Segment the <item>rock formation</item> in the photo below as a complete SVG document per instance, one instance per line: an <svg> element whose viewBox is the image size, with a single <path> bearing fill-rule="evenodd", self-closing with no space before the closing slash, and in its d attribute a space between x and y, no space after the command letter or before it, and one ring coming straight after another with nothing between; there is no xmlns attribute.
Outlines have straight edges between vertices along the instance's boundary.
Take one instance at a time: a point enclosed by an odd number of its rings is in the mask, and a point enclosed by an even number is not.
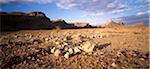
<svg viewBox="0 0 150 69"><path fill-rule="evenodd" d="M78 23L68 23L64 20L60 19L56 20L50 20L43 12L35 11L33 12L0 12L1 22L0 27L1 25L1 29L0 30L3 31L11 31L26 30L34 30L38 29L36 30L41 29L69 29L84 28L91 28L92 26L88 23L76 22Z"/></svg>
<svg viewBox="0 0 150 69"><path fill-rule="evenodd" d="M52 22L53 28L58 29L63 29L70 28L74 28L76 27L72 24L68 24L65 20L59 19L57 20L51 20Z"/></svg>
<svg viewBox="0 0 150 69"><path fill-rule="evenodd" d="M18 12L14 12L6 13L2 12L0 16L1 16L1 31L13 31L20 30L24 29L22 30L27 29L41 29L45 28L46 29L51 28L50 25L51 27L51 23L50 19L45 16L44 13L40 12L32 12L28 13ZM31 14L35 14L33 15L31 17Z"/></svg>
<svg viewBox="0 0 150 69"><path fill-rule="evenodd" d="M124 25L124 23L120 22L114 22L114 21L110 19L111 20L106 21L106 25L105 23L104 27L109 27L110 28L115 27L119 27Z"/></svg>

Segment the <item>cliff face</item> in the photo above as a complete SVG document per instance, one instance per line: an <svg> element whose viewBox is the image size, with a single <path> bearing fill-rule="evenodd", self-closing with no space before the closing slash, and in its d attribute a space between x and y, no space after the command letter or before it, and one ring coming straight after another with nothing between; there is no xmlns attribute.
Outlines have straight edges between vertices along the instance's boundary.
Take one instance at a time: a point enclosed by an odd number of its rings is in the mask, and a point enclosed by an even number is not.
<svg viewBox="0 0 150 69"><path fill-rule="evenodd" d="M51 27L51 23L50 19L46 17L44 13L40 12L31 12L27 13L19 12L10 12L12 13L1 12L0 15L1 19L0 17L1 21L1 31L12 31L26 29L50 29Z"/></svg>
<svg viewBox="0 0 150 69"><path fill-rule="evenodd" d="M59 19L57 20L51 20L53 27L54 28L59 29L57 28L62 29L66 29L77 28L74 24L70 24L65 21L66 20Z"/></svg>
<svg viewBox="0 0 150 69"><path fill-rule="evenodd" d="M61 19L57 20L51 20L47 17L46 16L43 12L26 12L28 13L22 12L8 12L10 13L4 12L0 12L0 20L1 18L0 22L1 20L0 24L1 28L0 30L3 31L11 31L26 30L34 30L38 29L36 30L41 29L66 29L81 28L90 28L93 26L89 25L89 23L74 23L72 24L65 22L66 21Z"/></svg>

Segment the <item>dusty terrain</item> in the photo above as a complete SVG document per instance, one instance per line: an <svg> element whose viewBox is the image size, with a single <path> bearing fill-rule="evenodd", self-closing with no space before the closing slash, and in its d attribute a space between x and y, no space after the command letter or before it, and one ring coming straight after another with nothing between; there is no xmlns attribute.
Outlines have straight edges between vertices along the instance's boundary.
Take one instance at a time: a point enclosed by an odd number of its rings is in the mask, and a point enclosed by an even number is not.
<svg viewBox="0 0 150 69"><path fill-rule="evenodd" d="M134 69L139 68L148 69L149 67L149 36L148 27L142 27L144 26L140 27L135 27L113 28L103 28L87 29L55 30L32 30L28 31L26 30L22 31L10 32L1 32L0 39L0 69L10 68L15 69L113 69L111 68Z"/></svg>

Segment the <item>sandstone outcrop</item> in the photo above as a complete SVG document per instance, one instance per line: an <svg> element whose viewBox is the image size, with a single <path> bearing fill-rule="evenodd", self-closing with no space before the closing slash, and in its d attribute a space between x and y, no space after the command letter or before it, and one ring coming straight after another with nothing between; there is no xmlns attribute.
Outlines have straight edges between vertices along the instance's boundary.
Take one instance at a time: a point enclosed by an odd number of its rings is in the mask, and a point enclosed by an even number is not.
<svg viewBox="0 0 150 69"><path fill-rule="evenodd" d="M103 26L106 27L110 28L115 27L120 27L124 25L124 23L116 22L113 21L113 20L109 20L105 22L107 23Z"/></svg>
<svg viewBox="0 0 150 69"><path fill-rule="evenodd" d="M35 12L0 12L1 22L0 27L1 25L1 29L0 30L3 31L11 31L26 30L32 30L47 29L70 29L85 28L92 28L92 26L88 23L81 22L80 24L80 22L72 23L68 23L64 20L62 19L54 20L50 20L43 12L37 11L33 11Z"/></svg>

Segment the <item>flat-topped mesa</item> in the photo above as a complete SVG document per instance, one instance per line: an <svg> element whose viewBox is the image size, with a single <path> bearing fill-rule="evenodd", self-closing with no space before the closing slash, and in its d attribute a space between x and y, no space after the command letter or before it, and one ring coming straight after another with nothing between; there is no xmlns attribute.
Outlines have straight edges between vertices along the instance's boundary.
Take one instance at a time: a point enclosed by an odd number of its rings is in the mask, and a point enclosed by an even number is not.
<svg viewBox="0 0 150 69"><path fill-rule="evenodd" d="M29 12L25 14L29 15L27 16L41 16L46 17L46 15L42 12Z"/></svg>
<svg viewBox="0 0 150 69"><path fill-rule="evenodd" d="M11 31L15 30L30 29L51 29L51 22L49 18L47 17L46 16L43 12L26 12L28 13L22 12L0 12L1 22L1 31Z"/></svg>
<svg viewBox="0 0 150 69"><path fill-rule="evenodd" d="M83 22L77 22L73 24L76 26L81 27L82 27L90 25L89 23Z"/></svg>
<svg viewBox="0 0 150 69"><path fill-rule="evenodd" d="M90 28L94 27L87 22L73 22L69 24L72 24L77 27L82 28Z"/></svg>

